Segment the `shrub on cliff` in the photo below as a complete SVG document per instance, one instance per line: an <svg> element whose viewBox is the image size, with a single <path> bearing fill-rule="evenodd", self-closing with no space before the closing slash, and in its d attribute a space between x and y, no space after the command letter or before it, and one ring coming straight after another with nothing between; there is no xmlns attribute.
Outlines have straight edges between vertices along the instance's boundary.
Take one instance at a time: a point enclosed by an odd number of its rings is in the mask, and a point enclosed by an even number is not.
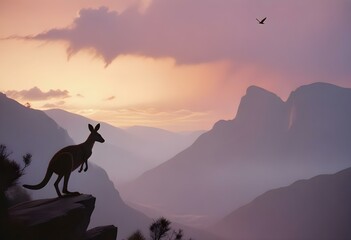
<svg viewBox="0 0 351 240"><path fill-rule="evenodd" d="M31 162L31 154L27 154L23 156L23 160L24 166L22 167L16 162L10 158L10 152L9 154L5 145L0 145L0 207L3 212L7 208L10 203L8 198L6 194L8 190L16 185L19 178L24 174L24 170ZM12 190L10 194L12 197L9 199L13 199L13 196L20 196L24 199L24 192L19 192Z"/></svg>

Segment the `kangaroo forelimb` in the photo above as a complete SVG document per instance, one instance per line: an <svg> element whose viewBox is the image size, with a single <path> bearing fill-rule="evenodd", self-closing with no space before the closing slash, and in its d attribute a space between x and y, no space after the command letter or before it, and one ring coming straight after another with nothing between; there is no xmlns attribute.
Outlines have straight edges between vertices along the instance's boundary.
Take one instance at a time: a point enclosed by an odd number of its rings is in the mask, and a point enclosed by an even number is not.
<svg viewBox="0 0 351 240"><path fill-rule="evenodd" d="M85 173L88 169L88 161L85 162L85 167L84 171Z"/></svg>
<svg viewBox="0 0 351 240"><path fill-rule="evenodd" d="M84 161L81 165L81 166L78 172L80 173L83 169Z"/></svg>

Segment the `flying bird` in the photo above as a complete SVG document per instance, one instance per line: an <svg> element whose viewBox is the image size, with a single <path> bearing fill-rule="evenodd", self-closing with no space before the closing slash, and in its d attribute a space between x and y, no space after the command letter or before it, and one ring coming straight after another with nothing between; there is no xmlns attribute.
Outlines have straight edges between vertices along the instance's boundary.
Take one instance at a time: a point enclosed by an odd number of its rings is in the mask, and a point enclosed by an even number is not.
<svg viewBox="0 0 351 240"><path fill-rule="evenodd" d="M267 18L266 16L265 18L264 18L261 20L260 20L256 18L256 20L257 20L259 24L264 24L264 23Z"/></svg>

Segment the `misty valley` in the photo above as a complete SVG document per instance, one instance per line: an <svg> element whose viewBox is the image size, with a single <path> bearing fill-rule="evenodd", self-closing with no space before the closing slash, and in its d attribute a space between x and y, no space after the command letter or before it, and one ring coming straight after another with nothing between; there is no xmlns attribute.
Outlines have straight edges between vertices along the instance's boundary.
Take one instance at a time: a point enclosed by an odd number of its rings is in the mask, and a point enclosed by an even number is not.
<svg viewBox="0 0 351 240"><path fill-rule="evenodd" d="M351 89L327 83L314 83L299 87L284 101L274 93L255 86L249 87L241 100L235 117L230 120L220 120L208 131L173 132L157 128L142 126L119 128L104 122L100 122L60 109L41 111L23 105L0 93L0 144L5 146L11 151L11 157L21 164L22 154L31 153L32 160L13 191L20 191L29 197L25 201L56 198L54 184L55 178L51 179L47 185L38 191L24 190L21 184L37 184L43 179L49 162L54 153L66 146L83 142L89 135L88 124L94 125L106 142L95 143L89 162L89 169L85 172L72 171L69 182L69 189L83 194L78 197L63 199L65 206L81 204L91 219L85 225L91 228L112 224L118 228L117 239L128 239L133 233L148 236L150 223L172 223L172 229L181 229L187 238L202 240L216 240L311 239L351 239L351 229L348 225L351 221ZM60 202L54 203L47 201L49 208L59 208ZM110 227L107 231L117 231Z"/></svg>

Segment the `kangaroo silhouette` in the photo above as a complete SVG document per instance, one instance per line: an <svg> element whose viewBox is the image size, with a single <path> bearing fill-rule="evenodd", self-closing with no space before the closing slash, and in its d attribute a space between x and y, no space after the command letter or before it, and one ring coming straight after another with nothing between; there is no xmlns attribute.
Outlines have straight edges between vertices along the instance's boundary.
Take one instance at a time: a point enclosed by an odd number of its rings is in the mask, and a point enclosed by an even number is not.
<svg viewBox="0 0 351 240"><path fill-rule="evenodd" d="M78 192L71 192L67 190L69 180L71 173L80 166L79 172L83 171L83 165L85 164L84 172L88 170L88 160L92 153L92 149L96 141L102 143L105 141L101 135L97 132L100 128L100 124L96 124L95 129L92 125L88 124L90 134L85 142L81 143L82 144L68 146L63 148L54 154L54 155L50 161L44 178L39 184L35 185L23 185L23 187L34 190L42 189L47 184L54 173L58 174L58 177L54 184L56 192L59 197L63 197L60 191L58 185L62 178L64 178L64 182L63 186L62 193L66 195L74 195L81 194Z"/></svg>

